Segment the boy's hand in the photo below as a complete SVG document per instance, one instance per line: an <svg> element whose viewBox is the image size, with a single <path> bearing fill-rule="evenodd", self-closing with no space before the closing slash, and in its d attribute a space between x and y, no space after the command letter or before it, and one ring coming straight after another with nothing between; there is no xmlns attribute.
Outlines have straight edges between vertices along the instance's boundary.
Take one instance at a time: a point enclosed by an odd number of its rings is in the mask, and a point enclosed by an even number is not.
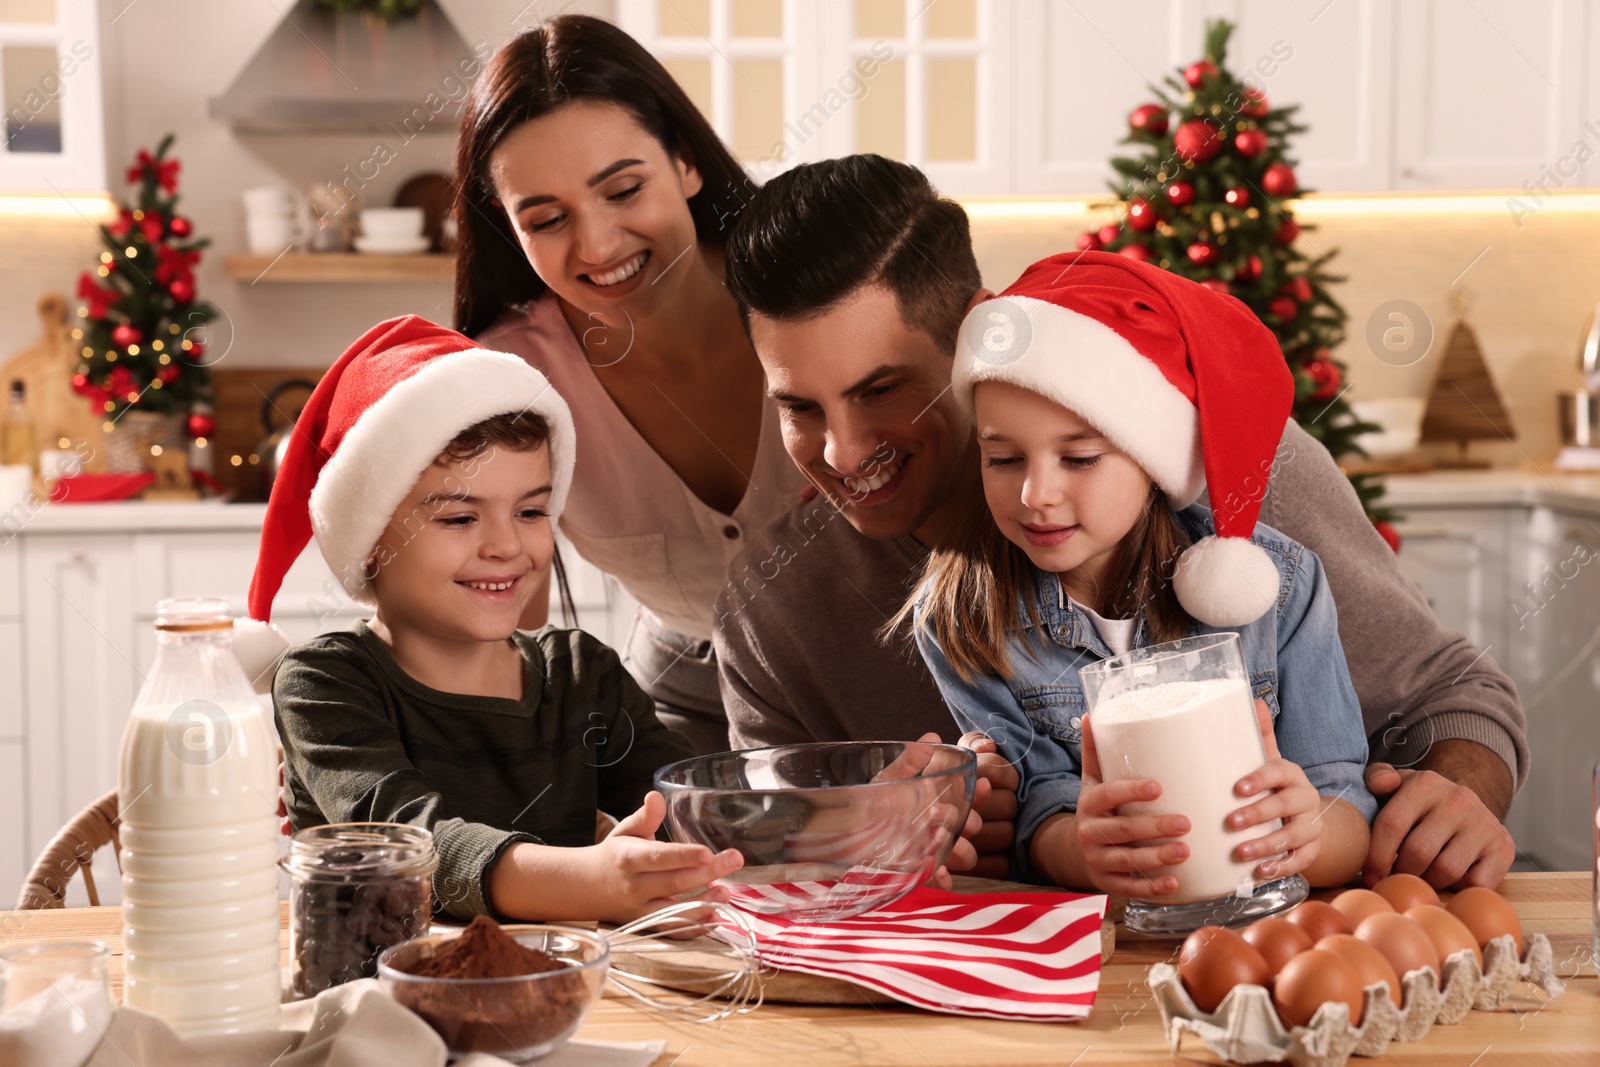
<svg viewBox="0 0 1600 1067"><path fill-rule="evenodd" d="M1235 847L1233 856L1242 862L1262 857L1277 857L1257 864L1256 875L1272 880L1305 870L1316 858L1321 847L1321 813L1324 802L1299 765L1281 757L1274 735L1271 715L1265 703L1258 699L1254 704L1268 763L1236 782L1235 793L1242 798L1265 794L1261 799L1228 815L1226 826L1233 831L1282 819L1281 827L1264 836L1248 840Z"/></svg>
<svg viewBox="0 0 1600 1067"><path fill-rule="evenodd" d="M710 882L736 870L742 865L742 855L734 848L716 854L704 845L658 841L655 836L666 816L666 802L659 792L651 791L640 808L622 820L602 842L581 851L591 854L588 891L594 894L596 918L623 923L680 902L685 894L699 894L688 899L720 899L718 893L703 894Z"/></svg>
<svg viewBox="0 0 1600 1067"><path fill-rule="evenodd" d="M1153 871L1183 862L1189 856L1189 846L1181 841L1164 841L1160 844L1135 846L1131 843L1179 837L1190 830L1189 818L1181 814L1118 816L1115 809L1126 802L1155 800L1161 793L1160 783L1153 779L1132 779L1103 783L1088 715L1082 719L1082 781L1073 828L1087 873L1094 887L1104 892L1136 899L1149 899L1176 891L1178 878Z"/></svg>

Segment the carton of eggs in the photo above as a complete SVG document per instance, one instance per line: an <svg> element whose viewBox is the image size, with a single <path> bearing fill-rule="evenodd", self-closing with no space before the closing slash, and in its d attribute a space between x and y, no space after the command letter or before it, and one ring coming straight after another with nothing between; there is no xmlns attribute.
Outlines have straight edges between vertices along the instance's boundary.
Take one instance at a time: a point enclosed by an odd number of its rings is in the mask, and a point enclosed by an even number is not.
<svg viewBox="0 0 1600 1067"><path fill-rule="evenodd" d="M1524 939L1516 913L1501 895L1486 889L1463 890L1444 905L1422 879L1395 875L1370 890L1350 890L1328 903L1308 901L1280 917L1258 921L1240 932L1209 926L1189 936L1176 964L1156 963L1148 976L1174 1054L1184 1033L1196 1033L1215 1054L1239 1063L1288 1061L1298 1067L1339 1067L1352 1055L1381 1055L1391 1040L1415 1041L1436 1025L1458 1024L1470 1010L1493 1010L1502 1004L1518 981L1529 981L1555 997L1565 986L1555 975L1550 944L1542 933Z"/></svg>

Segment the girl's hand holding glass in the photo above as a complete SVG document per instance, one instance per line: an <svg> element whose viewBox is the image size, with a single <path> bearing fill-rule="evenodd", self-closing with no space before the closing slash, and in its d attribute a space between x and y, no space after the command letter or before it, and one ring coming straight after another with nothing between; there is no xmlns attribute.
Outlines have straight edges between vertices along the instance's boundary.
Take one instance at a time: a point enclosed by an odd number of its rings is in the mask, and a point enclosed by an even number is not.
<svg viewBox="0 0 1600 1067"><path fill-rule="evenodd" d="M1079 851L1092 885L1100 891L1134 899L1149 899L1174 892L1179 886L1175 875L1150 876L1146 872L1182 863L1189 855L1189 844L1177 839L1189 831L1189 819L1182 814L1120 816L1115 812L1124 803L1155 800L1161 793L1160 783L1153 779L1127 779L1103 783L1090 721L1092 716L1084 716L1081 727L1082 776L1078 804L1073 826Z"/></svg>
<svg viewBox="0 0 1600 1067"><path fill-rule="evenodd" d="M1262 798L1228 815L1227 826L1233 831L1281 820L1283 825L1269 833L1236 846L1234 856L1241 861L1270 856L1255 868L1258 877L1274 879L1305 871L1315 860L1321 847L1323 800L1301 766L1281 757L1275 737L1271 714L1265 703L1258 699L1254 706L1268 760L1263 767L1239 780L1234 789L1237 796Z"/></svg>

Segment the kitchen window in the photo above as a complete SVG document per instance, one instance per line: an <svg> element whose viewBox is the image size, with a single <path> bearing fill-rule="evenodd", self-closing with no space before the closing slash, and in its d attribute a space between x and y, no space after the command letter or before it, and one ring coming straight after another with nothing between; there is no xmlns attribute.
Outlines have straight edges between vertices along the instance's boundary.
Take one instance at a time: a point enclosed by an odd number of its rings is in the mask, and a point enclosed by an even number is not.
<svg viewBox="0 0 1600 1067"><path fill-rule="evenodd" d="M3 107L4 138L0 146L0 193L49 194L104 194L106 181L101 86L101 58L95 0L0 0L0 103Z"/></svg>

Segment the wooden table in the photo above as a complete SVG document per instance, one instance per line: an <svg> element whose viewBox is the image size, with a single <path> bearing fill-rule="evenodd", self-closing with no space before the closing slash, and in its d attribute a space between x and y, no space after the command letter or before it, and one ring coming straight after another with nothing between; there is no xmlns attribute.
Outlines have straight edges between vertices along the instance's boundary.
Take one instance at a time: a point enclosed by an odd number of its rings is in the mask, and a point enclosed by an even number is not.
<svg viewBox="0 0 1600 1067"><path fill-rule="evenodd" d="M1170 1055L1144 980L1149 964L1175 957L1177 940L1139 938L1119 929L1117 951L1103 972L1096 1007L1088 1020L1073 1024L1008 1023L934 1014L899 1007L820 1007L768 1004L749 1015L714 1024L694 1025L646 1012L623 998L607 998L594 1008L579 1036L602 1040L667 1040L669 1048L654 1067L743 1067L750 1064L783 1063L797 1067L876 1065L887 1067L938 1067L968 1065L1216 1064L1222 1062L1195 1039L1187 1038L1178 1056ZM1565 993L1551 1001L1525 983L1501 1012L1473 1012L1457 1026L1437 1026L1419 1043L1392 1043L1380 1061L1351 1061L1427 1067L1600 1066L1600 985L1592 959L1589 873L1510 874L1500 889L1517 909L1527 931L1543 932L1551 939L1558 973L1569 982ZM36 912L0 912L0 945L94 937L113 946L112 983L121 992L120 909L105 907Z"/></svg>

